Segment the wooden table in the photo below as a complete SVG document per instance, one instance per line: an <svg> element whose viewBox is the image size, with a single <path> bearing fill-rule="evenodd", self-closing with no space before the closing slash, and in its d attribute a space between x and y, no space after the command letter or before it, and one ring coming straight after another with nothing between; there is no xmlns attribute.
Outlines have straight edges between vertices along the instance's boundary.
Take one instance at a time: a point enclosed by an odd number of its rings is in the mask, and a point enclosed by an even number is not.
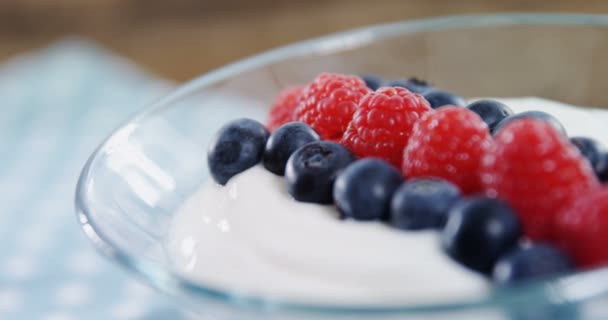
<svg viewBox="0 0 608 320"><path fill-rule="evenodd" d="M0 61L21 52L43 46L56 39L71 35L89 37L163 76L182 81L224 64L267 49L295 41L328 33L376 23L445 15L513 11L543 11L608 13L608 0L511 0L507 1L473 0L450 1L428 0L333 0L283 1L261 0L228 0L216 1L206 0L157 1L143 0L31 0L13 1L0 1Z"/></svg>

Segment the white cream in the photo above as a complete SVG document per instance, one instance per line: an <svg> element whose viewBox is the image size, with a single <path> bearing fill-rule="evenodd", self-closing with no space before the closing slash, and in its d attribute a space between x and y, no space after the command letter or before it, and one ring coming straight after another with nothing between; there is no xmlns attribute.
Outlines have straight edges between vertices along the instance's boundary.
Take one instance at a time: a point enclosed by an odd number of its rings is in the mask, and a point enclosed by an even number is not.
<svg viewBox="0 0 608 320"><path fill-rule="evenodd" d="M441 251L437 233L431 231L419 232L401 232L383 224L338 220L334 207L296 202L287 194L284 179L256 166L235 177L225 187L209 184L192 198L177 215L174 222L169 249L173 262L179 271L198 281L215 286L257 294L319 302L395 303L406 301L421 302L451 299L455 296L483 293L487 286L486 281L478 275L459 266Z"/></svg>
<svg viewBox="0 0 608 320"><path fill-rule="evenodd" d="M460 301L484 295L492 285L487 279L459 265L442 252L439 242L439 233L432 231L404 232L380 223L368 223L338 220L334 207L296 202L287 194L284 179L274 175L257 166L235 177L224 187L209 183L191 197L176 214L170 230L167 251L176 271L188 278L208 286L238 292L313 303L384 304L427 304ZM583 111L557 103L535 98L520 99L501 99L518 112L528 110L542 110L553 114L564 124L570 135L583 135L595 137L606 143L608 138L608 112L599 110Z"/></svg>

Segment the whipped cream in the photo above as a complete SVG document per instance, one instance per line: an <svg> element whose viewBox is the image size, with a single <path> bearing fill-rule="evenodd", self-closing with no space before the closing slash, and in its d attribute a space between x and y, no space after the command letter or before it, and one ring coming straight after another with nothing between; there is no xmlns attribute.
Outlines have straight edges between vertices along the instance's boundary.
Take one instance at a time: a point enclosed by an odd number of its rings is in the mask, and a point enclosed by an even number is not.
<svg viewBox="0 0 608 320"><path fill-rule="evenodd" d="M234 177L223 187L210 182L193 195L175 215L168 235L167 252L176 272L189 279L214 288L236 292L312 303L331 304L339 303L384 305L401 304L430 304L468 300L484 296L492 286L489 280L479 274L465 268L449 258L440 247L439 233L435 231L401 231L379 222L360 222L339 220L335 207L297 202L287 194L284 179L256 166ZM592 136L608 145L608 112L595 109L578 109L559 103L536 98L500 99L517 112L532 110L546 111L557 117L564 124L570 136L579 135Z"/></svg>

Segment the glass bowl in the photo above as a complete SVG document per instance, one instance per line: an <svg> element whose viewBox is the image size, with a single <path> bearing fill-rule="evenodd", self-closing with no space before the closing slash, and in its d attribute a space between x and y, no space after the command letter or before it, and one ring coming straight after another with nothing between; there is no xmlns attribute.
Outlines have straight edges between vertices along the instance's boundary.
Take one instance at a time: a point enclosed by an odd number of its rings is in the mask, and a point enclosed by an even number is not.
<svg viewBox="0 0 608 320"><path fill-rule="evenodd" d="M321 319L325 320L344 319L562 319L608 317L608 269L600 269L517 288L496 290L480 300L427 306L406 305L398 306L317 305L244 294L189 281L174 272L164 250L168 227L174 213L195 190L209 179L205 159L206 148L212 134L223 124L236 117L248 117L263 120L276 94L286 86L305 83L322 71L352 74L378 74L390 78L417 76L466 96L538 96L582 106L608 106L605 78L608 74L608 16L540 14L507 14L452 17L379 25L305 41L237 62L204 75L186 84L116 130L92 155L84 168L77 187L76 202L78 220L86 235L100 252L146 283L171 297L194 317L206 319Z"/></svg>

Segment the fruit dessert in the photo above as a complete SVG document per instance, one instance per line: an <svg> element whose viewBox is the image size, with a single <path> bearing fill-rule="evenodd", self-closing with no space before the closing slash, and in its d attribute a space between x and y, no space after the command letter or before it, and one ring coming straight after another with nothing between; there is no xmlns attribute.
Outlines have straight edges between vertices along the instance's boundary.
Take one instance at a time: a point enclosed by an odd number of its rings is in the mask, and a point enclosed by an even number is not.
<svg viewBox="0 0 608 320"><path fill-rule="evenodd" d="M215 288L242 293L318 303L397 304L432 304L480 297L496 286L513 286L608 264L608 187L601 185L608 180L608 155L601 145L608 137L608 111L582 109L538 98L480 99L470 101L415 78L390 82L373 76L361 77L326 73L320 75L309 84L284 90L272 106L266 125L251 119L236 119L221 128L209 146L207 160L213 182L202 187L176 214L169 234L168 253L178 273Z"/></svg>

